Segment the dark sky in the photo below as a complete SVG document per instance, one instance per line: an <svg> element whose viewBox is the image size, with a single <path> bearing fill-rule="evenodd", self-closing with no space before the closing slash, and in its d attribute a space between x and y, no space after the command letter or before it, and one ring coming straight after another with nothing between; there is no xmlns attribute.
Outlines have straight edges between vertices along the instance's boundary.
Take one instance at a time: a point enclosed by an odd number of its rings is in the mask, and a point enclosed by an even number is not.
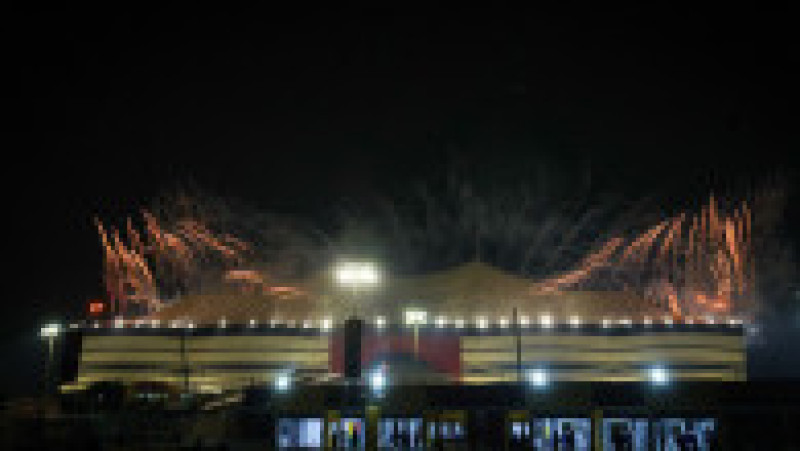
<svg viewBox="0 0 800 451"><path fill-rule="evenodd" d="M331 200L361 192L398 191L414 178L436 177L454 160L464 160L480 170L547 164L555 168L590 167L597 188L630 194L704 192L710 184L746 184L776 170L797 170L796 76L789 69L798 62L788 10L669 10L664 6L649 10L585 10L555 17L520 11L407 11L319 10L300 13L241 9L232 13L213 10L81 10L17 11L9 16L10 35L5 58L14 77L13 144L5 146L8 192L15 292L3 307L17 320L2 329L8 343L28 343L41 317L69 310L100 293L100 252L91 216L121 217L147 202L166 185L189 178L219 194L239 197L268 209L312 215Z"/></svg>

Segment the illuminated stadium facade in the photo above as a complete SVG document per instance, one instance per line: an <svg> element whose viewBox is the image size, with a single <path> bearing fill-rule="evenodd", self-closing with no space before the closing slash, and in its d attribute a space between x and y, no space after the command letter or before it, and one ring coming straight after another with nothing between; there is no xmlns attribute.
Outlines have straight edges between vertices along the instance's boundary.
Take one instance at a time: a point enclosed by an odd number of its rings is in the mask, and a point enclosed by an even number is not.
<svg viewBox="0 0 800 451"><path fill-rule="evenodd" d="M93 321L72 328L81 340L74 372L64 386L66 390L80 389L98 381L121 381L127 383L161 381L194 392L222 392L259 384L271 384L288 372L293 379L312 384L334 383L344 375L345 357L344 320L349 316L362 318L359 360L364 371L383 365L404 367L403 378L393 378L389 384L487 384L519 381L532 372L545 372L550 382L627 382L648 380L658 368L669 373L669 379L685 381L741 381L747 378L743 323L727 317L675 318L627 293L572 292L526 295L527 282L476 261L441 273L387 284L377 292L346 293L362 305L334 301L329 293L310 296L314 281L301 294L239 295L220 294L189 297L144 319Z"/></svg>
<svg viewBox="0 0 800 451"><path fill-rule="evenodd" d="M786 398L781 387L746 384L746 325L741 319L719 316L677 317L628 293L561 292L529 294L527 282L475 261L441 273L395 281L384 280L373 292L351 290L343 302L310 283L276 293L239 294L218 293L186 297L150 316L133 319L95 318L67 328L61 389L64 397L92 400L99 387L109 383L124 387L126 398L205 399L204 409L233 409L239 429L266 448L369 449L545 449L607 449L664 450L684 439L697 444L696 450L727 449L745 434L740 412L748 412L766 396L787 408L760 413L781 422L796 412L796 398Z"/></svg>

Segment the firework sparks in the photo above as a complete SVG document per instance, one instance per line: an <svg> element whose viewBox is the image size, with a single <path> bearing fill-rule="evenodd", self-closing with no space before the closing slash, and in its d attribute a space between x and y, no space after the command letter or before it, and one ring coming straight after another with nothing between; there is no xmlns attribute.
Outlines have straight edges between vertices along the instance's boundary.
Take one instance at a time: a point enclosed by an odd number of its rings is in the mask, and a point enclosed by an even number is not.
<svg viewBox="0 0 800 451"><path fill-rule="evenodd" d="M751 219L750 211L744 203L729 215L720 210L717 200L713 196L689 222L685 213L655 225L633 239L625 247L619 238L615 238L579 263L575 269L561 275L548 278L534 285L534 291L552 291L570 287L595 277L600 268L615 267L637 275L633 288L642 292L646 291L653 302L666 304L673 315L679 317L686 314L729 313L734 309L736 301L744 302L754 294L747 290L746 274L753 272L746 269L750 238L749 234ZM648 282L648 290L643 290L644 279L643 275L660 280Z"/></svg>

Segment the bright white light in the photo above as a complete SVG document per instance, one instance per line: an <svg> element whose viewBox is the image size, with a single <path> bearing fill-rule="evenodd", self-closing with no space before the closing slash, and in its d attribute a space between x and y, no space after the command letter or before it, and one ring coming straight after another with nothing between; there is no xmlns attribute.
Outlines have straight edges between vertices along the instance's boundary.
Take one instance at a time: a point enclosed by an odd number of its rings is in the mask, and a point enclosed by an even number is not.
<svg viewBox="0 0 800 451"><path fill-rule="evenodd" d="M668 326L672 326L673 325L673 321L672 317L666 316L663 319L664 324Z"/></svg>
<svg viewBox="0 0 800 451"><path fill-rule="evenodd" d="M630 327L632 326L632 320L629 318L624 318L619 321L620 324L625 326Z"/></svg>
<svg viewBox="0 0 800 451"><path fill-rule="evenodd" d="M292 319L286 322L286 326L289 328L294 328L296 325L296 321Z"/></svg>
<svg viewBox="0 0 800 451"><path fill-rule="evenodd" d="M321 329L324 331L328 331L330 330L332 326L332 322L331 318L325 317L321 322Z"/></svg>
<svg viewBox="0 0 800 451"><path fill-rule="evenodd" d="M219 327L222 328L226 328L227 326L227 321L224 317L219 320Z"/></svg>
<svg viewBox="0 0 800 451"><path fill-rule="evenodd" d="M552 316L548 314L544 314L539 317L539 322L541 326L545 328L549 328L553 326L554 322L554 320Z"/></svg>
<svg viewBox="0 0 800 451"><path fill-rule="evenodd" d="M542 369L532 369L527 372L527 379L530 384L536 387L542 387L548 384L548 376L546 371Z"/></svg>
<svg viewBox="0 0 800 451"><path fill-rule="evenodd" d="M270 325L270 327L277 327L277 326L280 322L280 320L276 318L272 318L269 323Z"/></svg>
<svg viewBox="0 0 800 451"><path fill-rule="evenodd" d="M312 324L312 321L309 319L307 319L303 321L302 326L303 329L307 329L311 328Z"/></svg>
<svg viewBox="0 0 800 451"><path fill-rule="evenodd" d="M291 385L291 378L289 374L285 373L280 373L282 374L278 374L275 380L275 389L280 392L284 392L288 391Z"/></svg>
<svg viewBox="0 0 800 451"><path fill-rule="evenodd" d="M668 383L670 378L669 372L664 367L659 366L649 369L649 378L651 382L655 385L664 385Z"/></svg>
<svg viewBox="0 0 800 451"><path fill-rule="evenodd" d="M405 311L405 323L408 325L424 325L427 321L427 312L423 310L413 309L409 309Z"/></svg>
<svg viewBox="0 0 800 451"><path fill-rule="evenodd" d="M602 326L603 328L607 328L610 327L611 323L610 319L604 318L602 320Z"/></svg>
<svg viewBox="0 0 800 451"><path fill-rule="evenodd" d="M170 328L178 328L179 324L178 325L178 321L174 320L170 322Z"/></svg>
<svg viewBox="0 0 800 451"><path fill-rule="evenodd" d="M519 321L521 326L524 327L528 327L530 323L530 318L526 315L522 315L524 316L520 316Z"/></svg>
<svg viewBox="0 0 800 451"><path fill-rule="evenodd" d="M140 319L136 319L134 323L134 327L139 328L142 326L143 322L144 321Z"/></svg>
<svg viewBox="0 0 800 451"><path fill-rule="evenodd" d="M484 316L480 316L476 317L476 323L479 329L486 329L488 326L488 319Z"/></svg>
<svg viewBox="0 0 800 451"><path fill-rule="evenodd" d="M255 319L250 319L248 324L250 328L256 327L257 323Z"/></svg>
<svg viewBox="0 0 800 451"><path fill-rule="evenodd" d="M643 322L644 325L647 326L651 326L652 324L652 319L649 317L644 317Z"/></svg>
<svg viewBox="0 0 800 451"><path fill-rule="evenodd" d="M381 392L385 389L386 385L386 376L384 370L378 369L373 371L370 375L369 380L369 384L373 392Z"/></svg>
<svg viewBox="0 0 800 451"><path fill-rule="evenodd" d="M159 327L160 323L160 321L156 319L152 319L154 320L151 320L151 326L152 328L156 328Z"/></svg>
<svg viewBox="0 0 800 451"><path fill-rule="evenodd" d="M443 316L437 316L435 321L438 328L442 328L446 326L447 324L447 318Z"/></svg>
<svg viewBox="0 0 800 451"><path fill-rule="evenodd" d="M714 325L715 323L715 319L713 316L709 315L708 314L705 318L706 323L710 325Z"/></svg>
<svg viewBox="0 0 800 451"><path fill-rule="evenodd" d="M40 329L40 336L44 338L53 338L58 336L62 332L62 328L60 324L55 323L51 323L44 326Z"/></svg>
<svg viewBox="0 0 800 451"><path fill-rule="evenodd" d="M114 319L114 327L117 328L123 328L124 326L124 321L122 318L118 317Z"/></svg>
<svg viewBox="0 0 800 451"><path fill-rule="evenodd" d="M571 315L573 316L570 316L568 321L571 327L580 327L581 323L581 319L580 317L576 315Z"/></svg>
<svg viewBox="0 0 800 451"><path fill-rule="evenodd" d="M694 324L694 319L690 317L686 317L684 321L684 323L689 325Z"/></svg>
<svg viewBox="0 0 800 451"><path fill-rule="evenodd" d="M455 328L462 329L465 325L465 321L463 318L459 318L454 321Z"/></svg>
<svg viewBox="0 0 800 451"><path fill-rule="evenodd" d="M363 286L378 285L380 278L380 274L375 264L367 262L342 262L335 269L335 277L338 284L346 286Z"/></svg>
<svg viewBox="0 0 800 451"><path fill-rule="evenodd" d="M499 320L499 324L501 328L507 328L509 325L509 319L506 317L501 317Z"/></svg>
<svg viewBox="0 0 800 451"><path fill-rule="evenodd" d="M386 318L382 316L379 316L375 318L375 324L377 328L382 329L386 326Z"/></svg>
<svg viewBox="0 0 800 451"><path fill-rule="evenodd" d="M191 321L187 323L186 328L190 329L194 329L195 328L195 324Z"/></svg>

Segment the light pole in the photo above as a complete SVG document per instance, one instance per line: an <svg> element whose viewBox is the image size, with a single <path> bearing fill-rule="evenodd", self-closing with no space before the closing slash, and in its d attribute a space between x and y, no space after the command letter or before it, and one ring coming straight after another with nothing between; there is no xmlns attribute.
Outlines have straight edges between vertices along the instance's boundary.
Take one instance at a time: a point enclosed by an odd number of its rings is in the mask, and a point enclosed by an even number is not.
<svg viewBox="0 0 800 451"><path fill-rule="evenodd" d="M41 337L47 340L48 348L48 354L45 366L45 390L46 394L50 394L50 386L54 352L54 344L56 339L62 331L61 325L57 323L50 323L40 328L40 337Z"/></svg>
<svg viewBox="0 0 800 451"><path fill-rule="evenodd" d="M413 326L414 336L414 353L415 357L419 358L419 326L424 325L427 321L427 312L419 309L409 309L405 311L405 324Z"/></svg>
<svg viewBox="0 0 800 451"><path fill-rule="evenodd" d="M338 286L348 288L352 290L351 300L352 304L345 315L350 314L355 314L355 302L361 289L373 287L377 286L380 282L381 276L380 271L375 263L364 261L344 261L337 264L334 268L334 277L335 281Z"/></svg>

